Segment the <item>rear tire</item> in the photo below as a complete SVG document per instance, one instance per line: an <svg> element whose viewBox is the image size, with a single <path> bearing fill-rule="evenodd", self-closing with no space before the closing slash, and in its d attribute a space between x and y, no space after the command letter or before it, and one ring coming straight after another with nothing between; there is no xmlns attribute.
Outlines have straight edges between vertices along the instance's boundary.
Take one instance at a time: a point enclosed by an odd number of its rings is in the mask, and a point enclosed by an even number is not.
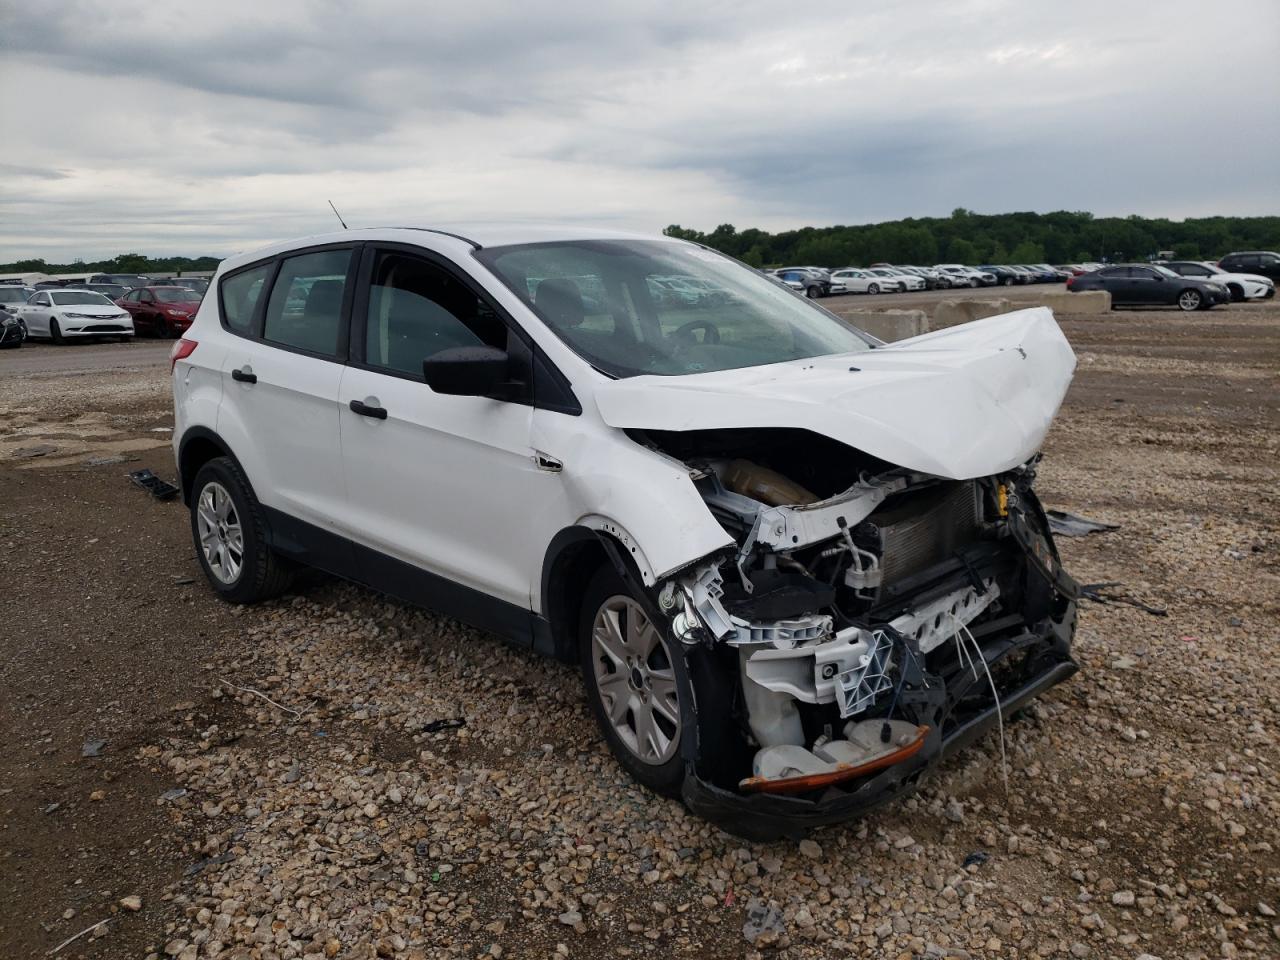
<svg viewBox="0 0 1280 960"><path fill-rule="evenodd" d="M196 473L191 492L190 524L197 557L211 586L222 599L235 604L250 604L276 596L285 591L292 583L295 567L269 548L263 511L240 467L228 457L219 457L206 462Z"/></svg>
<svg viewBox="0 0 1280 960"><path fill-rule="evenodd" d="M56 318L50 318L49 328L50 332L50 337L53 343L57 345L62 345L66 342L61 332L60 327Z"/></svg>
<svg viewBox="0 0 1280 960"><path fill-rule="evenodd" d="M687 711L681 706L690 695L681 646L669 633L665 623L652 623L643 605L613 568L601 567L591 579L585 592L579 625L579 652L585 687L591 710L610 750L620 765L637 781L660 795L678 798L684 777L683 741Z"/></svg>

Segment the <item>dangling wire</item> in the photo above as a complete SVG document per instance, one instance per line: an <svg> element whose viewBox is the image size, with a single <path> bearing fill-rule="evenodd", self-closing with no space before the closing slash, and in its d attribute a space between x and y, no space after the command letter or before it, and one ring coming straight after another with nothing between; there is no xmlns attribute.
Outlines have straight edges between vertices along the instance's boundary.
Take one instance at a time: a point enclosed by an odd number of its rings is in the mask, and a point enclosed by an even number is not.
<svg viewBox="0 0 1280 960"><path fill-rule="evenodd" d="M958 627L955 637L958 647L963 648L964 644L961 636L962 632L972 645L975 653L982 663L992 692L997 714L999 736L1002 780L1006 797L1009 793L1008 772L1005 733L1003 723L1003 713L998 692L988 664L976 639L966 626L952 614L948 614L953 623ZM976 681L978 677L971 654L970 663Z"/></svg>

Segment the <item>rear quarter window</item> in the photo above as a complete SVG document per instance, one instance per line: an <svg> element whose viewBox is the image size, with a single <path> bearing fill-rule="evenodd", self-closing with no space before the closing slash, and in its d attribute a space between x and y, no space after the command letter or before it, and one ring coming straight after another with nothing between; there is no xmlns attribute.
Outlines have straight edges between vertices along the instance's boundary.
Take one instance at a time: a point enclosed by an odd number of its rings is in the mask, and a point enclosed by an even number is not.
<svg viewBox="0 0 1280 960"><path fill-rule="evenodd" d="M250 334L258 302L273 265L268 263L251 269L242 271L227 277L220 283L220 299L223 323L228 330L243 335Z"/></svg>

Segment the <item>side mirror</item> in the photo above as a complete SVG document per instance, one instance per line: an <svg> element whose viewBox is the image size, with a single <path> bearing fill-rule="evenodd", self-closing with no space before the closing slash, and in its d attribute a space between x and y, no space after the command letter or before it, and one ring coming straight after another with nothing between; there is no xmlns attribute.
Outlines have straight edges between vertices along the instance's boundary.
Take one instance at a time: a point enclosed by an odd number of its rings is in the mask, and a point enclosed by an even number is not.
<svg viewBox="0 0 1280 960"><path fill-rule="evenodd" d="M490 346L450 348L437 353L423 360L423 372L426 383L436 393L461 396L488 396L499 392L507 380L508 356L504 351Z"/></svg>

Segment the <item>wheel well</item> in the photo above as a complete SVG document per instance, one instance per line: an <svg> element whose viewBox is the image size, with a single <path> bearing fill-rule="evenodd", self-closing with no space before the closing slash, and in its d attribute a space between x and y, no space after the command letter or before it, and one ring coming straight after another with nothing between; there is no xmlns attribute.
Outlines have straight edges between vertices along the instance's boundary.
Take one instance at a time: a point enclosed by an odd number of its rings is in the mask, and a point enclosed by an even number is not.
<svg viewBox="0 0 1280 960"><path fill-rule="evenodd" d="M542 612L549 624L554 644L554 655L559 659L571 662L577 659L577 631L586 587L596 570L611 563L606 550L596 535L583 527L560 535L557 540L569 533L569 541L556 552L544 574Z"/></svg>
<svg viewBox="0 0 1280 960"><path fill-rule="evenodd" d="M191 490L196 474L203 465L216 457L229 455L229 451L217 440L208 434L200 434L183 441L180 448L179 461L180 482L184 503L190 504Z"/></svg>

